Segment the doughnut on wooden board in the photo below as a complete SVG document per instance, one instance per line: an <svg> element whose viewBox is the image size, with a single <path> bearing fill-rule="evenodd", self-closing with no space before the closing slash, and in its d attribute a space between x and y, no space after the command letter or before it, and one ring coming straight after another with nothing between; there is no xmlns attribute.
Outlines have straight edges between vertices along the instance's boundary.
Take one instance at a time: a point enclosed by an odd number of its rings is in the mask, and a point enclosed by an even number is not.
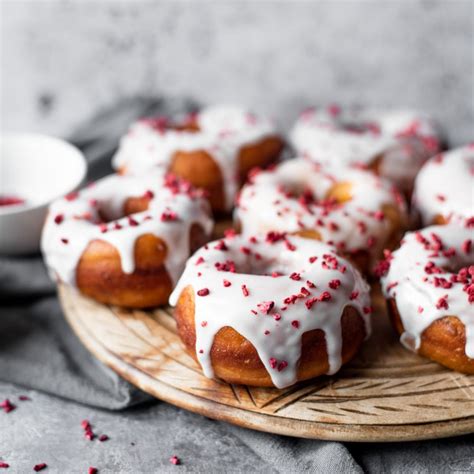
<svg viewBox="0 0 474 474"><path fill-rule="evenodd" d="M474 377L455 373L410 352L401 346L389 325L384 302L378 288L374 288L374 332L357 358L332 377L321 377L283 390L254 388L229 384L204 378L198 365L185 351L177 334L170 308L158 309L153 311L127 310L102 305L79 294L76 290L62 285L59 289L60 298L67 320L86 347L100 360L137 387L164 401L211 418L222 420L248 428L291 436L343 441L401 441L440 438L474 432Z"/></svg>

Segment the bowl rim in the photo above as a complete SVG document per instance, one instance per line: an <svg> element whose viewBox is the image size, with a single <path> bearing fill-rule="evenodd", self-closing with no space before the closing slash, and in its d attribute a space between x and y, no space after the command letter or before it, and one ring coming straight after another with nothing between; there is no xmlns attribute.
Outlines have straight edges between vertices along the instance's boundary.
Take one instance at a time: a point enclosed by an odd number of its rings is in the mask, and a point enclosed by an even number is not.
<svg viewBox="0 0 474 474"><path fill-rule="evenodd" d="M81 150L67 140L46 134L33 132L18 132L2 131L0 134L0 142L14 138L15 139L35 139L46 140L66 147L73 153L80 163L80 172L74 182L74 185L64 194L66 194L75 190L84 182L88 169L87 161ZM31 205L26 204L22 204L7 206L0 206L0 218L4 216L11 216L37 210L50 205L55 200L64 195L63 193L57 195L53 195L42 202Z"/></svg>

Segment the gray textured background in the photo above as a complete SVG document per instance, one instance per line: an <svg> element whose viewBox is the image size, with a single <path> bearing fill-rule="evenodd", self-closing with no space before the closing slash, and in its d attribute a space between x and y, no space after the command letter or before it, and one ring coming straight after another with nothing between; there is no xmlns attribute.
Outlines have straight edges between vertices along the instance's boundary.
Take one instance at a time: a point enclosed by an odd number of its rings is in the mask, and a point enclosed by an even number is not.
<svg viewBox="0 0 474 474"><path fill-rule="evenodd" d="M463 1L255 2L107 2L98 0L81 2L43 1L2 1L2 82L1 87L3 128L38 130L64 135L99 108L124 96L159 94L189 94L206 102L223 101L241 102L272 114L285 126L293 119L298 111L310 103L331 102L413 106L429 110L444 123L453 142L460 143L473 138L474 111L473 102L473 1Z"/></svg>

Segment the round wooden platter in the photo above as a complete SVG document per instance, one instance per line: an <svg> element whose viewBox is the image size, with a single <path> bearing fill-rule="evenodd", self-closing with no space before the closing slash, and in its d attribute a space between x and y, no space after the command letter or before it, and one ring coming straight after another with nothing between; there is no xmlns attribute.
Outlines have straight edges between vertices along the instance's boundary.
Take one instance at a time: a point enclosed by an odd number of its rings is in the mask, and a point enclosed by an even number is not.
<svg viewBox="0 0 474 474"><path fill-rule="evenodd" d="M342 441L400 441L430 439L459 435L474 432L474 377L453 372L407 351L399 343L388 324L383 300L378 290L374 289L374 332L357 358L333 377L322 377L282 390L232 385L204 377L198 365L185 351L178 336L170 308L151 311L129 310L102 305L80 295L76 290L60 285L59 294L67 320L88 349L99 359L136 386L162 400L208 417L263 431L293 436Z"/></svg>

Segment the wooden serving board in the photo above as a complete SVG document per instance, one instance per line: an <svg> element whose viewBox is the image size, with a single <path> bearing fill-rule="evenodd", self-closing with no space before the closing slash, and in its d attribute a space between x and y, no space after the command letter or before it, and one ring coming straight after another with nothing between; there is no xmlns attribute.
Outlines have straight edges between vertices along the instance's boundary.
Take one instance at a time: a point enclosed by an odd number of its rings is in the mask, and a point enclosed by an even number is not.
<svg viewBox="0 0 474 474"><path fill-rule="evenodd" d="M59 292L66 318L86 347L99 359L136 386L162 400L208 417L263 431L293 436L344 441L392 441L419 440L459 435L474 432L474 377L453 372L407 351L399 343L388 323L384 302L378 290L374 289L374 332L357 358L332 377L325 376L282 390L232 385L204 377L197 363L186 353L176 332L176 326L169 308L148 311L120 309L99 304L81 295L76 290L61 285Z"/></svg>

